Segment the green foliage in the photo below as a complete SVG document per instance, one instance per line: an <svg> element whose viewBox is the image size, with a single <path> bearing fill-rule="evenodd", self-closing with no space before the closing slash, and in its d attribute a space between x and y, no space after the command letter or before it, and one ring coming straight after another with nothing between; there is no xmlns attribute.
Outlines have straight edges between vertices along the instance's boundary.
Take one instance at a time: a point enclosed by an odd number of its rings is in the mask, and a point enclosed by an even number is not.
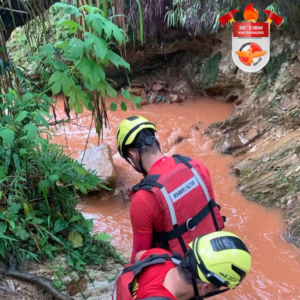
<svg viewBox="0 0 300 300"><path fill-rule="evenodd" d="M53 259L58 253L64 253L68 267L82 272L87 264L105 263L107 255L119 258L108 241L109 237L105 234L91 235L93 227L93 220L85 220L80 212L75 209L78 202L78 193L85 193L102 185L103 181L97 177L95 171L86 171L82 165L64 154L61 146L49 142L51 138L48 121L50 106L55 102L44 94L26 94L21 98L14 90L10 89L9 93L2 94L0 99L5 99L0 105L0 158L1 162L0 173L0 258L3 264L14 258L19 263L29 260Z"/></svg>
<svg viewBox="0 0 300 300"><path fill-rule="evenodd" d="M208 87L217 81L219 73L219 64L222 58L222 55L220 51L216 53L216 54L206 61L204 66L202 74L203 74L203 85L206 87Z"/></svg>
<svg viewBox="0 0 300 300"><path fill-rule="evenodd" d="M214 1L208 0L172 0L172 7L166 12L165 17L166 23L168 27L177 26L185 27L194 35L209 33L217 33L222 27L219 21L219 17L234 9L238 9L240 11L235 14L235 20L239 21L243 19L243 9L252 2L245 0L227 0L223 1L219 0ZM260 0L255 2L254 6L258 11L262 21L267 19L267 14L262 10L268 9L285 18L284 19L281 27L290 31L291 27L299 29L300 5L300 0ZM230 22L227 26L231 26Z"/></svg>

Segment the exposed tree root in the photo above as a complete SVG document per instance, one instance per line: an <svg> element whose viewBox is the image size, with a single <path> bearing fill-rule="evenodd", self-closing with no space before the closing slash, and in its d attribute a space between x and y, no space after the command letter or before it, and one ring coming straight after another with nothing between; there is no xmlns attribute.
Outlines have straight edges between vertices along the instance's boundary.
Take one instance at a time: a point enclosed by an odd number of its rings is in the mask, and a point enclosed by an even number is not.
<svg viewBox="0 0 300 300"><path fill-rule="evenodd" d="M28 273L29 272L19 271L13 266L12 266L5 270L2 268L0 268L0 273L1 273L5 276L9 276L13 278L21 280L35 284L41 287L46 291L52 295L55 299L64 300L71 300L73 299L68 296L64 295L55 289L55 287L53 286L51 281L43 277Z"/></svg>

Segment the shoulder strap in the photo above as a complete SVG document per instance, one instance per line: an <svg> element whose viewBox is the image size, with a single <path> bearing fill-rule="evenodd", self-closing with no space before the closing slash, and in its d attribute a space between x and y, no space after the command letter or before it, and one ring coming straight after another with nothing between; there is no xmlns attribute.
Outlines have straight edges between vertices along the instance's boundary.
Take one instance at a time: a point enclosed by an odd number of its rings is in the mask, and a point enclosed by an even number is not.
<svg viewBox="0 0 300 300"><path fill-rule="evenodd" d="M124 268L122 274L133 271L134 276L136 276L146 267L156 264L165 263L167 259L171 260L172 259L168 254L156 255L158 254L153 254L140 261L135 263L128 267Z"/></svg>
<svg viewBox="0 0 300 300"><path fill-rule="evenodd" d="M141 189L149 191L151 191L151 190L154 186L159 188L160 189L164 186L162 185L157 182L159 178L162 175L156 174L151 174L153 175L148 175L147 177L143 179L131 189L135 192L136 192L140 190Z"/></svg>

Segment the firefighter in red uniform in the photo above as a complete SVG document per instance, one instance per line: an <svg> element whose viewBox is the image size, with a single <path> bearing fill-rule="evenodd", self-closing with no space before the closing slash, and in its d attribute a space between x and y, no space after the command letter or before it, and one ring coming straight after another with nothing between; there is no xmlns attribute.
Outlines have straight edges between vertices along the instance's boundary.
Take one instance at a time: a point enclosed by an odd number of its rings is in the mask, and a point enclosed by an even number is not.
<svg viewBox="0 0 300 300"><path fill-rule="evenodd" d="M225 217L220 215L220 207L214 200L214 194L208 170L202 163L191 158L179 155L167 157L162 154L159 143L155 136L156 126L143 117L139 116L132 116L122 121L119 126L117 132L118 149L121 156L145 177L140 183L133 187L130 193L131 202L130 215L133 231L133 247L131 261L133 263L137 252L150 249L156 247L163 248L171 252L175 251L183 255L189 249L188 245L196 236L222 230L224 226Z"/></svg>

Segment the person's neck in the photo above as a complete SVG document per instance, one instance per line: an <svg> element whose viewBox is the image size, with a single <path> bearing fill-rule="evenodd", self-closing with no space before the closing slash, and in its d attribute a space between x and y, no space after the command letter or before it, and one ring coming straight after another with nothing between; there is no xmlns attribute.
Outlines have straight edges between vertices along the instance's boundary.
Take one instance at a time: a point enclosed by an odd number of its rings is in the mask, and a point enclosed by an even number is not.
<svg viewBox="0 0 300 300"><path fill-rule="evenodd" d="M165 279L163 282L163 284L168 291L178 300L188 300L193 298L194 297L194 293L193 286L189 284L187 284L181 279L177 270L177 268L171 268L166 275Z"/></svg>
<svg viewBox="0 0 300 300"><path fill-rule="evenodd" d="M164 157L164 155L160 152L156 153L158 154L148 155L147 154L147 158L144 158L143 154L142 157L142 161L143 167L147 173L148 173L153 164L160 159Z"/></svg>

